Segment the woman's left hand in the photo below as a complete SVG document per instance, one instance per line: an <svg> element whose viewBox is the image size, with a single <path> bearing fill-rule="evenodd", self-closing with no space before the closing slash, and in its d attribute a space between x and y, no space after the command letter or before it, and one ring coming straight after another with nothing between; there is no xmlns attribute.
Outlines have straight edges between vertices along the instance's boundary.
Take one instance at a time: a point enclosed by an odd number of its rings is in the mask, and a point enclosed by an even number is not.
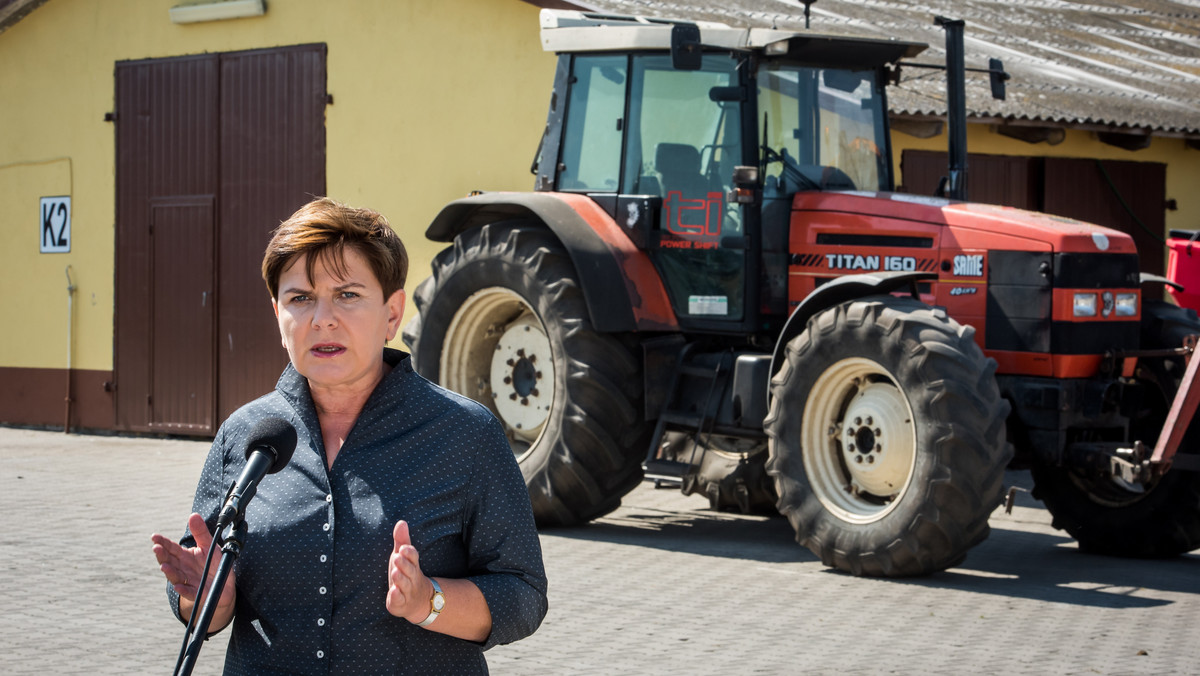
<svg viewBox="0 0 1200 676"><path fill-rule="evenodd" d="M434 595L431 580L422 573L419 562L419 553L411 543L407 522L402 520L396 523L393 530L394 546L388 565L388 591L386 599L386 608L392 615L406 619L415 624L422 622L430 613L430 601Z"/></svg>

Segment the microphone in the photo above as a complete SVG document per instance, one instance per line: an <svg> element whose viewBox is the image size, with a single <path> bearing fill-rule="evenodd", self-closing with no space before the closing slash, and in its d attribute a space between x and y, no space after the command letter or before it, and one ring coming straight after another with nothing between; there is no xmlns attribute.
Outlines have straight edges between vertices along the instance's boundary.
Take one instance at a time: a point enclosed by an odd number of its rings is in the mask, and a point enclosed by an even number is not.
<svg viewBox="0 0 1200 676"><path fill-rule="evenodd" d="M247 461L242 472L228 492L217 522L215 533L239 518L256 492L258 484L266 474L277 472L285 467L290 460L297 442L296 429L287 421L276 417L261 419L251 430L245 453Z"/></svg>

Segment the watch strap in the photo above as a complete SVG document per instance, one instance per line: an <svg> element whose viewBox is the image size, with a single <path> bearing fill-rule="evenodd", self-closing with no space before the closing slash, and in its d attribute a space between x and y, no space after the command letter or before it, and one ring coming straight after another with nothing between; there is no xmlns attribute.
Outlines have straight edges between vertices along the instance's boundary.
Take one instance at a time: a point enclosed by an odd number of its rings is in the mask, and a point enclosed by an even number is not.
<svg viewBox="0 0 1200 676"><path fill-rule="evenodd" d="M430 613L424 620L416 625L420 627L426 627L433 623L439 616L442 609L444 609L444 594L438 582L433 578L429 578L432 584L434 591L430 601ZM442 604L436 602L441 596Z"/></svg>

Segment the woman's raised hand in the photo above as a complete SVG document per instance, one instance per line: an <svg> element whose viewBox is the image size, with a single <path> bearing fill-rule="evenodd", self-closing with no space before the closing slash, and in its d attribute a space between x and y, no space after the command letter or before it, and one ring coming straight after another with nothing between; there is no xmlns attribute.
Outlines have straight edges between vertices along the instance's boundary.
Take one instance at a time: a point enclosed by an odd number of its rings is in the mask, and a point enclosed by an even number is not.
<svg viewBox="0 0 1200 676"><path fill-rule="evenodd" d="M217 566L215 560L210 568L208 580L200 580L213 538L202 516L193 512L188 520L188 527L196 542L196 546L187 549L171 539L157 533L152 535L152 550L166 579L180 595L180 612L184 618L188 618L201 587L207 588L215 576ZM224 626L231 619L234 602L236 596L234 575L231 571L223 588L211 626L210 631Z"/></svg>

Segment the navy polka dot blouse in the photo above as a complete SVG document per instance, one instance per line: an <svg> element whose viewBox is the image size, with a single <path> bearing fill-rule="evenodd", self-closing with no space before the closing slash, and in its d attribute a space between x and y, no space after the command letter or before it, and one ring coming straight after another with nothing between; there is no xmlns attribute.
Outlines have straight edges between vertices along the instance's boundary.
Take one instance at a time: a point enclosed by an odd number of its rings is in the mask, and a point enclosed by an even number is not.
<svg viewBox="0 0 1200 676"><path fill-rule="evenodd" d="M547 610L545 573L526 486L499 423L482 405L431 384L413 371L407 354L388 348L383 356L393 367L372 393L331 468L327 470L322 436L306 380L289 364L273 392L237 410L220 428L203 469L192 507L213 527L226 490L242 469L248 432L262 417L277 416L291 421L299 434L295 453L286 468L263 479L245 514L249 534L235 567L237 598L225 665L225 674L466 674L487 672L483 650L528 636L536 630ZM393 525L406 519L425 575L471 579L483 593L494 621L490 636L482 645L426 630L389 614L385 606ZM168 598L178 618L178 596L168 584ZM180 543L195 546L189 532Z"/></svg>

